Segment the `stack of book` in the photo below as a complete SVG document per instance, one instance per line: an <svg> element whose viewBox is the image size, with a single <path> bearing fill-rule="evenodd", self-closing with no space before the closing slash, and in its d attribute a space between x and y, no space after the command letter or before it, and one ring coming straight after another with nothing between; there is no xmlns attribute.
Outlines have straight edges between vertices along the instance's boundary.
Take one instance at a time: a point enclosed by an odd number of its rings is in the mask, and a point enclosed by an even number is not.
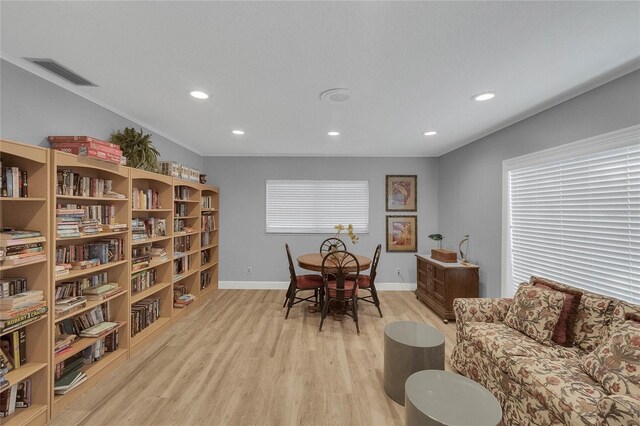
<svg viewBox="0 0 640 426"><path fill-rule="evenodd" d="M166 236L166 219L150 218L133 218L131 223L132 229L132 239L137 241L155 237Z"/></svg>
<svg viewBox="0 0 640 426"><path fill-rule="evenodd" d="M2 167L2 163L0 159L0 197L23 198L28 197L28 174L26 170L19 169L18 167Z"/></svg>
<svg viewBox="0 0 640 426"><path fill-rule="evenodd" d="M191 236L181 236L173 239L174 243L174 257L178 254L184 253L191 250Z"/></svg>
<svg viewBox="0 0 640 426"><path fill-rule="evenodd" d="M17 408L26 408L31 405L32 393L32 383L31 379L26 379L15 384L6 390L0 393L0 418L6 417L14 413Z"/></svg>
<svg viewBox="0 0 640 426"><path fill-rule="evenodd" d="M208 232L204 232L202 233L201 234L201 247L205 247L211 244L213 240Z"/></svg>
<svg viewBox="0 0 640 426"><path fill-rule="evenodd" d="M74 208L69 208L65 207L56 209L56 216L57 238L76 238L81 236L80 231L80 225L85 215L84 209Z"/></svg>
<svg viewBox="0 0 640 426"><path fill-rule="evenodd" d="M25 328L20 328L20 329L4 335L0 337L0 344L1 342L0 352L5 360L5 364L9 371L16 369L27 363L26 336L26 332Z"/></svg>
<svg viewBox="0 0 640 426"><path fill-rule="evenodd" d="M37 320L48 311L42 290L29 290L9 296L0 298L0 332L6 332L17 329Z"/></svg>
<svg viewBox="0 0 640 426"><path fill-rule="evenodd" d="M79 216L82 211L82 217L78 220L96 220L103 225L108 225L113 224L117 226L115 217L116 213L115 205L112 204L108 205L86 205L63 203L58 203L56 212L58 217L63 216Z"/></svg>
<svg viewBox="0 0 640 426"><path fill-rule="evenodd" d="M0 264L1 265L17 266L46 260L46 256L43 245L47 239L38 231L22 230L18 230L6 228L0 228L0 251L4 253L4 258Z"/></svg>
<svg viewBox="0 0 640 426"><path fill-rule="evenodd" d="M86 337L93 338L102 336L107 334L119 326L120 324L116 322L109 322L105 321L98 324L92 326L80 332L79 337Z"/></svg>
<svg viewBox="0 0 640 426"><path fill-rule="evenodd" d="M55 277L59 276L68 275L72 267L72 265L68 264L62 264L58 265L55 265L54 269L55 271Z"/></svg>
<svg viewBox="0 0 640 426"><path fill-rule="evenodd" d="M87 302L87 297L83 296L73 296L71 297L56 299L55 304L55 313L57 318L64 316L79 310L85 307Z"/></svg>
<svg viewBox="0 0 640 426"><path fill-rule="evenodd" d="M134 271L146 268L150 266L151 258L151 244L145 244L132 247L132 254L131 267L132 271Z"/></svg>
<svg viewBox="0 0 640 426"><path fill-rule="evenodd" d="M77 339L77 335L73 334L63 334L55 336L54 351L54 355L57 356L65 353L70 351L72 345Z"/></svg>
<svg viewBox="0 0 640 426"><path fill-rule="evenodd" d="M152 259L156 261L157 262L163 262L169 259L165 249L162 247L153 246L151 249L151 253Z"/></svg>
<svg viewBox="0 0 640 426"><path fill-rule="evenodd" d="M73 270L84 269L107 263L120 261L125 259L124 251L125 243L124 239L105 239L83 244L64 246L58 246L56 249L56 265L67 264L71 264Z"/></svg>
<svg viewBox="0 0 640 426"><path fill-rule="evenodd" d="M121 149L118 145L87 136L49 136L48 140L52 148L60 151L96 159L117 164L126 164L126 158L123 163L123 157Z"/></svg>
<svg viewBox="0 0 640 426"><path fill-rule="evenodd" d="M160 201L159 196L159 192L152 189L144 189L132 188L132 209L161 209Z"/></svg>
<svg viewBox="0 0 640 426"><path fill-rule="evenodd" d="M63 395L87 380L86 374L80 370L84 365L84 361L82 357L78 357L73 359L69 359L70 362L62 363L62 367L60 369L61 376L54 381L54 393L57 395Z"/></svg>
<svg viewBox="0 0 640 426"><path fill-rule="evenodd" d="M177 308L184 308L193 302L196 298L195 296L189 293L185 293L177 296L174 299L174 307Z"/></svg>
<svg viewBox="0 0 640 426"><path fill-rule="evenodd" d="M99 221L95 219L90 219L88 220L84 220L79 224L80 231L82 235L93 235L98 234L102 232L102 227Z"/></svg>
<svg viewBox="0 0 640 426"><path fill-rule="evenodd" d="M83 290L83 295L85 295L88 300L97 301L102 301L123 292L124 288L120 287L117 283L107 283L95 287L91 287Z"/></svg>

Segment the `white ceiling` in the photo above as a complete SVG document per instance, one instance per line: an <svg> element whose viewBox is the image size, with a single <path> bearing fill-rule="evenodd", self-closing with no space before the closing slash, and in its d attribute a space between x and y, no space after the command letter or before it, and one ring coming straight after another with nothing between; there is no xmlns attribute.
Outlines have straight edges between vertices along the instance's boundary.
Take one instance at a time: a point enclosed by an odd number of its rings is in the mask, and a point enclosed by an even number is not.
<svg viewBox="0 0 640 426"><path fill-rule="evenodd" d="M639 66L640 50L640 2L136 2L1 2L1 49L3 57L31 70L21 57L51 57L100 86L96 88L74 88L82 94L127 115L199 153L207 155L279 155L438 156ZM344 86L352 90L352 98L347 104L329 104L318 99L323 90ZM469 100L472 95L488 90L496 91L496 98L483 104ZM208 101L196 101L188 95L196 88L212 95ZM423 131L437 129L436 137L422 137ZM232 128L246 130L245 136L231 135ZM340 137L328 137L329 129L341 131Z"/></svg>

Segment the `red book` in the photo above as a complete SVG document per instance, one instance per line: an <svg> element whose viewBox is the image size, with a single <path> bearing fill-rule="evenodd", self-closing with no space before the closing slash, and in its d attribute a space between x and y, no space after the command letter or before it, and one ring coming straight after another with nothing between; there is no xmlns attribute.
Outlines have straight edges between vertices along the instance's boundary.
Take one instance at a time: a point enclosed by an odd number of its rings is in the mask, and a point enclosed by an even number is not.
<svg viewBox="0 0 640 426"><path fill-rule="evenodd" d="M57 149L60 151L90 158L106 161L111 163L120 164L120 162L122 155L117 155L101 151L90 149L83 147L76 148L65 148Z"/></svg>
<svg viewBox="0 0 640 426"><path fill-rule="evenodd" d="M47 140L51 143L83 143L92 142L100 144L110 148L114 148L119 149L119 146L99 139L87 136L49 136Z"/></svg>
<svg viewBox="0 0 640 426"><path fill-rule="evenodd" d="M54 142L50 144L52 148L58 150L82 148L91 149L98 151L101 151L115 155L122 155L121 149L116 145L108 143L88 142L68 142L64 143ZM64 152L70 152L69 150Z"/></svg>

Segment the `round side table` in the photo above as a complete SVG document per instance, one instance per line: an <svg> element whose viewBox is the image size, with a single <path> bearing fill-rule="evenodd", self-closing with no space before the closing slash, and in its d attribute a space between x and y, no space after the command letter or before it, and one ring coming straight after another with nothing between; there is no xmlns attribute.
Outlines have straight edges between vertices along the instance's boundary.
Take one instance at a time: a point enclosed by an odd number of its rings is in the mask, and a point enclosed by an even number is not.
<svg viewBox="0 0 640 426"><path fill-rule="evenodd" d="M444 370L444 349L445 339L443 334L436 329L426 324L407 321L398 321L387 324L384 330L384 389L388 396L399 404L404 405L405 401L405 380L416 371L433 369L438 370Z"/></svg>
<svg viewBox="0 0 640 426"><path fill-rule="evenodd" d="M407 380L405 386L406 395L405 412L405 425L409 426L428 425L458 425L495 426L500 424L502 417L502 410L500 404L490 392L479 384L461 375L447 371L427 370L414 373Z"/></svg>

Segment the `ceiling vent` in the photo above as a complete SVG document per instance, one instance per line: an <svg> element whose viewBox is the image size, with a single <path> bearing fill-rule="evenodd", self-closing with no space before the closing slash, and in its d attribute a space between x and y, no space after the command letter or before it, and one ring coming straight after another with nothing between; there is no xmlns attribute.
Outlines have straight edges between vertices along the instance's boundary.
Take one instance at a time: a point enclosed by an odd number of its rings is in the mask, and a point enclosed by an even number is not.
<svg viewBox="0 0 640 426"><path fill-rule="evenodd" d="M25 58L24 59L43 68L70 83L77 86L88 86L97 87L97 85L72 71L50 58Z"/></svg>

